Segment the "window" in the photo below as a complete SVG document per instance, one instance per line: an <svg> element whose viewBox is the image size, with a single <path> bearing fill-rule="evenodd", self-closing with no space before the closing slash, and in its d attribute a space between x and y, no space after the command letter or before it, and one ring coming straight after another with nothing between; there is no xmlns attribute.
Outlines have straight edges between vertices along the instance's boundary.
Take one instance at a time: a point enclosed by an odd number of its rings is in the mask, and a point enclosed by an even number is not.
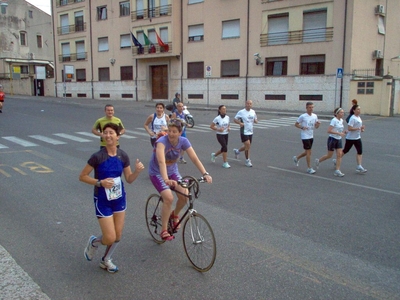
<svg viewBox="0 0 400 300"><path fill-rule="evenodd" d="M289 26L288 21L289 23L289 17L288 13L283 13L285 14L268 15L268 38L267 42L269 46L270 45L287 44L289 39L289 33L288 35Z"/></svg>
<svg viewBox="0 0 400 300"><path fill-rule="evenodd" d="M70 44L68 43L63 43L61 44L62 56L62 61L64 62L69 61L71 60L70 53Z"/></svg>
<svg viewBox="0 0 400 300"><path fill-rule="evenodd" d="M240 37L240 20L231 20L229 21L223 21L222 24L222 38L235 38Z"/></svg>
<svg viewBox="0 0 400 300"><path fill-rule="evenodd" d="M21 46L27 46L26 33L27 32L20 32L20 40Z"/></svg>
<svg viewBox="0 0 400 300"><path fill-rule="evenodd" d="M29 74L29 67L25 65L22 65L20 66L21 70L21 74Z"/></svg>
<svg viewBox="0 0 400 300"><path fill-rule="evenodd" d="M204 62L188 62L187 67L187 78L204 78Z"/></svg>
<svg viewBox="0 0 400 300"><path fill-rule="evenodd" d="M61 34L68 34L69 32L69 23L68 14L64 14L60 16L61 32Z"/></svg>
<svg viewBox="0 0 400 300"><path fill-rule="evenodd" d="M188 0L188 4L192 4L204 2L204 0Z"/></svg>
<svg viewBox="0 0 400 300"><path fill-rule="evenodd" d="M160 28L160 37L161 41L166 45L164 46L160 46L160 52L167 52L169 51L168 38L168 28Z"/></svg>
<svg viewBox="0 0 400 300"><path fill-rule="evenodd" d="M202 24L198 25L195 25L189 26L189 41L200 41L204 39L204 25Z"/></svg>
<svg viewBox="0 0 400 300"><path fill-rule="evenodd" d="M357 94L374 94L374 82L358 82L357 85Z"/></svg>
<svg viewBox="0 0 400 300"><path fill-rule="evenodd" d="M29 18L33 18L33 11L31 10L29 10L28 13Z"/></svg>
<svg viewBox="0 0 400 300"><path fill-rule="evenodd" d="M97 20L106 20L107 18L107 6L100 6L102 7L97 7Z"/></svg>
<svg viewBox="0 0 400 300"><path fill-rule="evenodd" d="M76 81L80 82L85 81L86 81L86 69L76 69Z"/></svg>
<svg viewBox="0 0 400 300"><path fill-rule="evenodd" d="M376 59L375 74L375 76L378 76L383 77L384 70L383 65L383 60L381 57L380 59Z"/></svg>
<svg viewBox="0 0 400 300"><path fill-rule="evenodd" d="M60 0L60 6L63 6L68 5L68 0Z"/></svg>
<svg viewBox="0 0 400 300"><path fill-rule="evenodd" d="M77 60L85 60L86 58L85 46L84 41L76 41L76 56Z"/></svg>
<svg viewBox="0 0 400 300"><path fill-rule="evenodd" d="M108 37L104 37L102 38L98 38L98 51L101 52L107 51L109 50L108 41Z"/></svg>
<svg viewBox="0 0 400 300"><path fill-rule="evenodd" d="M385 29L384 18L383 16L379 16L378 21L378 33L384 35L385 33Z"/></svg>
<svg viewBox="0 0 400 300"><path fill-rule="evenodd" d="M147 0L148 2L148 17L151 18L155 17L155 0Z"/></svg>
<svg viewBox="0 0 400 300"><path fill-rule="evenodd" d="M265 100L286 100L286 95L284 94L265 94Z"/></svg>
<svg viewBox="0 0 400 300"><path fill-rule="evenodd" d="M130 14L130 2L128 1L124 1L126 2L122 2L118 3L120 4L120 16L129 16Z"/></svg>
<svg viewBox="0 0 400 300"><path fill-rule="evenodd" d="M325 70L325 55L313 55L311 56L301 56L300 59L300 74L302 75L315 74L324 74Z"/></svg>
<svg viewBox="0 0 400 300"><path fill-rule="evenodd" d="M99 81L108 81L110 80L109 69L110 68L107 67L103 68L99 68L98 71Z"/></svg>
<svg viewBox="0 0 400 300"><path fill-rule="evenodd" d="M131 48L131 38L130 34L123 34L125 35L120 35L120 46L121 50L123 48Z"/></svg>
<svg viewBox="0 0 400 300"><path fill-rule="evenodd" d="M240 60L222 60L221 63L221 77L239 77L240 73Z"/></svg>
<svg viewBox="0 0 400 300"><path fill-rule="evenodd" d="M164 15L168 15L169 8L168 7L168 0L160 0L160 16Z"/></svg>
<svg viewBox="0 0 400 300"><path fill-rule="evenodd" d="M7 12L7 6L5 5L1 5L1 14L6 14Z"/></svg>
<svg viewBox="0 0 400 300"><path fill-rule="evenodd" d="M327 9L322 10L306 11L303 14L303 31L304 29L303 38L303 42L317 42L326 40L326 33L327 13Z"/></svg>
<svg viewBox="0 0 400 300"><path fill-rule="evenodd" d="M299 95L299 101L323 101L323 95Z"/></svg>
<svg viewBox="0 0 400 300"><path fill-rule="evenodd" d="M137 0L136 3L136 18L139 19L143 19L144 17L144 9L143 0Z"/></svg>
<svg viewBox="0 0 400 300"><path fill-rule="evenodd" d="M121 66L120 71L120 75L121 81L124 80L133 80L133 67L131 66Z"/></svg>
<svg viewBox="0 0 400 300"><path fill-rule="evenodd" d="M41 35L37 35L37 46L38 48L42 48L42 36Z"/></svg>
<svg viewBox="0 0 400 300"><path fill-rule="evenodd" d="M84 22L83 11L79 11L74 13L75 21L75 31L78 32L84 31Z"/></svg>
<svg viewBox="0 0 400 300"><path fill-rule="evenodd" d="M287 57L277 57L275 58L267 58L266 61L266 70L265 74L268 76L276 76L287 75Z"/></svg>

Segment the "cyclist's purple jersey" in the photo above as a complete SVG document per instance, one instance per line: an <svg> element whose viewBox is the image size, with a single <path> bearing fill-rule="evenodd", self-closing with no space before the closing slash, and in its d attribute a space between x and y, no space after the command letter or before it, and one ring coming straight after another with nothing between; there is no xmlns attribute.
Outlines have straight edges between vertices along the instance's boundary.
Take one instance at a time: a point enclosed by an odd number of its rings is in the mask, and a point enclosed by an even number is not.
<svg viewBox="0 0 400 300"><path fill-rule="evenodd" d="M178 158L179 160L181 150L185 151L192 146L191 145L188 139L184 137L180 136L178 142L178 144L174 147L170 142L167 136L163 136L158 139L155 144L149 166L149 176L160 174L159 166L158 161L156 156L156 152L157 144L161 143L165 145L165 158L167 165L167 171L168 175L173 173L178 172L177 163Z"/></svg>

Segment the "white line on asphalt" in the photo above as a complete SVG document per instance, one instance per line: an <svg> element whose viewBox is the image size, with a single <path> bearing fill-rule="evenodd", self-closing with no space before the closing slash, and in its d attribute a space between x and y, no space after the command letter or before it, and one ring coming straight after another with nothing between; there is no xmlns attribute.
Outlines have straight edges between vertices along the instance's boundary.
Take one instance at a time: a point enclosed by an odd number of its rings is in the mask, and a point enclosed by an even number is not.
<svg viewBox="0 0 400 300"><path fill-rule="evenodd" d="M359 184L352 183L344 181L327 178L315 175L316 174L310 175L305 174L307 173L302 173L298 171L294 171L276 167L270 166L267 167L269 168L282 171L285 172L293 173L294 174L305 175L309 176L316 177L319 179L328 180L326 181L331 181L343 184L354 186L358 187L372 190L376 191L383 192L391 194L400 195L400 192L398 192L382 189L368 186ZM360 176L368 176L366 175L357 175Z"/></svg>
<svg viewBox="0 0 400 300"><path fill-rule="evenodd" d="M1 149L10 148L4 145L0 144L0 149Z"/></svg>
<svg viewBox="0 0 400 300"><path fill-rule="evenodd" d="M61 141L50 138L45 136L39 135L30 135L29 137L42 141L55 145L66 144L66 143Z"/></svg>
<svg viewBox="0 0 400 300"><path fill-rule="evenodd" d="M29 147L38 146L37 144L21 139L14 136L9 136L11 137L3 137L3 139L5 139L20 145L24 147Z"/></svg>
<svg viewBox="0 0 400 300"><path fill-rule="evenodd" d="M130 130L125 130L125 132L132 134L139 135L143 136L150 137L148 133L146 132L147 133L143 132L139 132ZM141 130L141 128L137 128L135 129ZM144 131L144 128L143 129Z"/></svg>
<svg viewBox="0 0 400 300"><path fill-rule="evenodd" d="M54 133L56 134L52 134L66 139L72 140L78 142L92 142L92 140L89 140L77 137L77 136L61 133Z"/></svg>
<svg viewBox="0 0 400 300"><path fill-rule="evenodd" d="M78 134L86 136L93 138L101 138L99 137L94 135L93 133L89 132L75 132Z"/></svg>

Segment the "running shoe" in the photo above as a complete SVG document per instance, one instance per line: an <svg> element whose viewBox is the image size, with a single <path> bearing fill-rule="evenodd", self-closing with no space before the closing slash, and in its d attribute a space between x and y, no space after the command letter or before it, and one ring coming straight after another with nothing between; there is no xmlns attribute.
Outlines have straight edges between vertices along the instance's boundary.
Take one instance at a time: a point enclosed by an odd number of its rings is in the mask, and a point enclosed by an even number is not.
<svg viewBox="0 0 400 300"><path fill-rule="evenodd" d="M96 238L97 237L92 235L89 239L87 245L84 250L84 255L87 260L90 261L92 260L95 253L98 248L99 247L93 246L93 242Z"/></svg>
<svg viewBox="0 0 400 300"><path fill-rule="evenodd" d="M319 163L320 165L319 159L316 159L315 162L316 169L320 168L319 167Z"/></svg>
<svg viewBox="0 0 400 300"><path fill-rule="evenodd" d="M240 151L237 149L233 149L234 155L236 160L237 159L239 158Z"/></svg>
<svg viewBox="0 0 400 300"><path fill-rule="evenodd" d="M214 162L215 162L216 156L215 158L215 153L211 153L211 161Z"/></svg>
<svg viewBox="0 0 400 300"><path fill-rule="evenodd" d="M107 259L109 260L101 260L100 264L100 268L106 270L111 273L114 273L118 271L118 267L114 264L113 264L111 259Z"/></svg>
<svg viewBox="0 0 400 300"><path fill-rule="evenodd" d="M356 170L357 173L363 174L367 172L367 169L363 168L362 166L358 166Z"/></svg>
<svg viewBox="0 0 400 300"><path fill-rule="evenodd" d="M334 175L335 176L340 177L342 177L346 174L344 174L339 170L335 170Z"/></svg>
<svg viewBox="0 0 400 300"><path fill-rule="evenodd" d="M252 164L250 159L247 159L245 165L248 167L252 167Z"/></svg>
<svg viewBox="0 0 400 300"><path fill-rule="evenodd" d="M334 165L335 167L336 165L336 159L332 159L332 161Z"/></svg>
<svg viewBox="0 0 400 300"><path fill-rule="evenodd" d="M187 163L185 159L182 157L179 159L179 163L184 164L186 164Z"/></svg>
<svg viewBox="0 0 400 300"><path fill-rule="evenodd" d="M313 174L317 172L312 168L308 168L307 171L308 174Z"/></svg>
<svg viewBox="0 0 400 300"><path fill-rule="evenodd" d="M293 160L296 167L297 166L299 165L299 160L298 162L297 156L293 156Z"/></svg>
<svg viewBox="0 0 400 300"><path fill-rule="evenodd" d="M222 165L223 168L230 168L230 166L228 162L224 162Z"/></svg>

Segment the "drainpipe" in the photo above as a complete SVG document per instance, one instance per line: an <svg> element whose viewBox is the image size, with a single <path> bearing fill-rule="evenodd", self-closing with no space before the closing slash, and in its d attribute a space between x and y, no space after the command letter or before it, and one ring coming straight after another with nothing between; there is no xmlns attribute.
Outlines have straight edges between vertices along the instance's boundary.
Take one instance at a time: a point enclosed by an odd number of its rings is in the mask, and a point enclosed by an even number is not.
<svg viewBox="0 0 400 300"><path fill-rule="evenodd" d="M342 69L345 70L344 67L345 62L346 44L346 39L347 21L347 12L348 0L346 0L345 3L344 23L344 25L343 41L342 58ZM343 75L341 79L340 96L340 102L339 106L342 107L343 97L343 81L344 77ZM345 71L342 72L345 73ZM335 100L336 102L336 99Z"/></svg>
<svg viewBox="0 0 400 300"><path fill-rule="evenodd" d="M181 101L183 101L183 0L181 0L181 9L180 13L181 29L181 43L180 48L181 46L180 53L181 73L180 79L181 91L180 90L181 97Z"/></svg>
<svg viewBox="0 0 400 300"><path fill-rule="evenodd" d="M91 66L91 78L90 82L91 86L91 95L92 99L94 99L94 95L93 80L93 73L94 75L93 66L93 51L92 28L92 21L91 4L91 0L89 0L89 13L90 39L90 52L91 60L90 58Z"/></svg>
<svg viewBox="0 0 400 300"><path fill-rule="evenodd" d="M249 61L249 57L248 59L249 53L249 18L250 14L249 9L250 11L250 0L248 0L247 5L247 40L246 59L246 63L245 88L245 102L247 101L248 93L248 77Z"/></svg>
<svg viewBox="0 0 400 300"><path fill-rule="evenodd" d="M55 33L56 29L54 17L55 12L54 11L54 5L52 0L51 2L52 21L53 29L53 49L55 50L56 48L56 42ZM54 57L54 65L55 72L54 84L55 96L57 99L57 73L58 75L56 66L57 58L56 52L54 51L53 53Z"/></svg>

